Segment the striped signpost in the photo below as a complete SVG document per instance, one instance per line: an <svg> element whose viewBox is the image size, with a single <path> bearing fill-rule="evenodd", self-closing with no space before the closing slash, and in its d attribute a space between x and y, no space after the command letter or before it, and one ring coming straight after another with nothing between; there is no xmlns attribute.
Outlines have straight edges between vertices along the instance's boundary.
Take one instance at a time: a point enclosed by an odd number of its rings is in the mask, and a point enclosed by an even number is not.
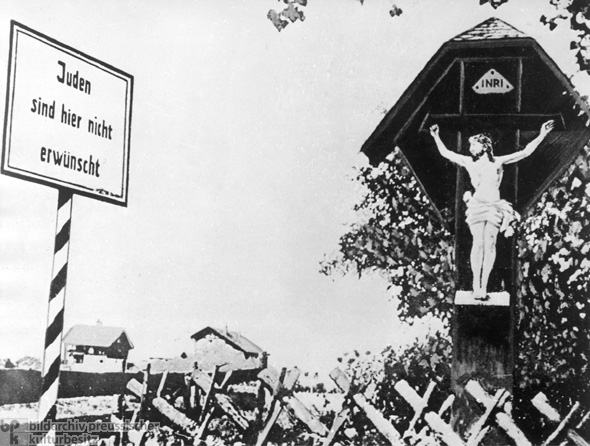
<svg viewBox="0 0 590 446"><path fill-rule="evenodd" d="M124 72L12 20L1 170L3 174L53 187L58 189L57 217L42 370L42 389L38 412L39 421L55 420L57 415L57 403L64 323L65 302L72 213L73 193L127 207L133 77Z"/></svg>
<svg viewBox="0 0 590 446"><path fill-rule="evenodd" d="M59 374L61 359L61 345L63 334L65 301L68 265L73 194L68 190L60 189L58 199L55 243L49 299L48 306L47 325L44 348L42 378L42 390L39 405L38 416L41 421L56 419L56 403L58 394Z"/></svg>

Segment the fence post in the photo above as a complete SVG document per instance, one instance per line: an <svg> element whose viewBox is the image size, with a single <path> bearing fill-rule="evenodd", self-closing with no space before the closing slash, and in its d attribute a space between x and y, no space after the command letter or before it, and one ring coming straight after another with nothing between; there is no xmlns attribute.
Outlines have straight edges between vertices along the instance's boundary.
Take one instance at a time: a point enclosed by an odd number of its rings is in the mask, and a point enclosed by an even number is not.
<svg viewBox="0 0 590 446"><path fill-rule="evenodd" d="M363 395L351 393L351 383L347 375L337 367L330 373L330 377L343 392L347 394L351 394L352 399L357 406L362 409L367 417L384 437L394 446L404 446L405 443L401 435L389 421L376 409L369 403Z"/></svg>
<svg viewBox="0 0 590 446"><path fill-rule="evenodd" d="M499 411L495 413L495 418L496 422L508 436L510 436L517 446L533 446L521 430L517 426L511 416L504 412ZM489 408L488 418L497 408L500 398L505 398L504 394L500 392L496 392L496 397L491 397L481 386L477 381L470 380L464 388L481 404L486 408L486 414Z"/></svg>
<svg viewBox="0 0 590 446"><path fill-rule="evenodd" d="M435 385L431 380L423 397L420 396L404 379L395 384L394 388L412 407L415 413L411 421L408 429L404 435L404 437L408 436L415 432L414 426L426 408L431 394L434 389ZM442 420L441 415L449 406L452 400L447 399L441 408L440 414L433 412L426 413L424 418L432 430L449 446L464 445L463 441L458 434L454 432L450 426Z"/></svg>
<svg viewBox="0 0 590 446"><path fill-rule="evenodd" d="M555 431L547 438L543 444L545 446L550 444L565 430L567 425L572 423L572 418L575 412L580 408L580 404L577 401L566 416L562 419L558 411L550 405L545 394L540 391L532 400L533 405L552 422L559 424ZM578 446L590 446L577 432L574 428L568 428L565 435ZM576 430L580 428L588 418L590 411L581 420L576 427Z"/></svg>

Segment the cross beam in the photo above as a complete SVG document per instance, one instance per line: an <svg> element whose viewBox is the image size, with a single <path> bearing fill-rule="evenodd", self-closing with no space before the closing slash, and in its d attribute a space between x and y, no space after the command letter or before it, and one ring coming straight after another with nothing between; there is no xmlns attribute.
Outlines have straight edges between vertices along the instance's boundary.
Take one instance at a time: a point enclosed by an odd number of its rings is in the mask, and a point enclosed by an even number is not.
<svg viewBox="0 0 590 446"><path fill-rule="evenodd" d="M565 130L565 123L561 114L529 114L519 113L497 114L433 114L427 113L420 126L420 131L428 131L431 126L435 124L439 124L448 130L458 131L467 130L479 130L492 127L510 130L514 130L529 131L538 130L543 123L549 120L553 120L555 124L555 130Z"/></svg>

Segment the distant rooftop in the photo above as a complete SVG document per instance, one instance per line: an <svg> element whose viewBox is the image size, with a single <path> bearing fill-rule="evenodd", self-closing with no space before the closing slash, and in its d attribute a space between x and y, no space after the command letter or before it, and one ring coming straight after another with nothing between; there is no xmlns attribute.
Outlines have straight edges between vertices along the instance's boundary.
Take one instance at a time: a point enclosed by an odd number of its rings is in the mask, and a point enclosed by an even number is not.
<svg viewBox="0 0 590 446"><path fill-rule="evenodd" d="M123 328L117 327L108 327L100 325L74 325L67 333L64 337L63 342L65 344L76 345L81 345L97 347L109 347L123 334L124 334L132 349L133 347L131 341Z"/></svg>
<svg viewBox="0 0 590 446"><path fill-rule="evenodd" d="M259 355L264 352L261 348L245 337L237 332L228 331L227 329L222 329L211 327L207 327L192 335L191 338L196 341L203 338L208 335L212 334L220 338L230 345L245 353Z"/></svg>
<svg viewBox="0 0 590 446"><path fill-rule="evenodd" d="M483 40L504 39L523 38L530 37L498 18L492 17L455 37L450 41L472 41Z"/></svg>

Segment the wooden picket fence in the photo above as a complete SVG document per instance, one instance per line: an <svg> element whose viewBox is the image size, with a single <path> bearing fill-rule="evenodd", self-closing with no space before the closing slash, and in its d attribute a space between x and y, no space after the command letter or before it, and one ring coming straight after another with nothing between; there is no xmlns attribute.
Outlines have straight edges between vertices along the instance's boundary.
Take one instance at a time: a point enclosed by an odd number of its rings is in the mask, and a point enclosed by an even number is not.
<svg viewBox="0 0 590 446"><path fill-rule="evenodd" d="M233 402L226 391L233 371L216 368L212 375L196 369L192 374L188 386L196 386L203 397L197 403L194 390L188 406L199 403L200 415L191 417L172 406L170 400L161 395L166 377L165 373L155 395L148 397L146 384L149 370L144 374L144 385L132 379L127 388L141 400L140 406L133 415L134 419L140 419L148 407L158 412L170 421L186 438L185 444L199 444L205 437L211 422L215 416L225 415L243 435L243 442L248 445L265 446L268 442L270 433L283 411L287 411L304 425L317 444L324 446L346 445L352 440L346 436L351 435L344 427L350 424L351 411L361 411L388 443L395 446L419 445L474 446L484 443L484 439L493 428L503 432L511 444L518 446L533 446L511 415L510 393L500 389L492 395L486 392L476 380L470 380L464 388L481 406L483 414L460 436L446 420L455 397L450 394L438 410L432 410L429 401L436 385L431 381L422 396L404 380L397 382L393 389L412 407L413 415L405 432L400 432L353 384L348 376L338 368L334 369L330 376L345 397L330 426L326 426L315 413L296 397L293 391L300 374L298 369L276 371L270 367L259 372L258 405L254 416L247 414ZM565 416L552 407L543 393L539 393L531 402L546 422L553 426L551 434L543 441L542 446L555 445L590 446L579 432L590 416L590 412L583 411L579 403L575 403ZM144 429L120 434L126 436L125 440L138 446L149 445L146 440L148 432ZM186 407L187 413L192 407Z"/></svg>
<svg viewBox="0 0 590 446"><path fill-rule="evenodd" d="M481 405L484 412L480 418L474 421L463 438L441 417L451 408L455 396L450 395L443 403L438 411L427 411L430 397L435 387L435 383L431 381L422 396L405 381L401 380L393 386L399 394L413 409L414 414L405 433L398 432L392 424L360 394L351 395L354 402L364 412L375 427L392 445L403 446L410 444L418 444L429 436L429 430L441 444L449 446L478 446L493 427L501 429L515 446L533 446L510 415L509 392L500 389L493 395L488 394L476 380L470 380L464 388ZM549 403L544 393L539 393L531 402L547 420L555 425L554 430L542 444L543 446L555 444L589 446L589 444L578 432L590 417L590 412L582 413L579 403L575 403L567 415L563 417ZM350 380L341 370L335 369L330 376L344 393L349 393L351 388ZM347 415L348 408L343 408L336 418L324 445L330 445ZM414 429L421 418L425 421L426 426L418 432Z"/></svg>

